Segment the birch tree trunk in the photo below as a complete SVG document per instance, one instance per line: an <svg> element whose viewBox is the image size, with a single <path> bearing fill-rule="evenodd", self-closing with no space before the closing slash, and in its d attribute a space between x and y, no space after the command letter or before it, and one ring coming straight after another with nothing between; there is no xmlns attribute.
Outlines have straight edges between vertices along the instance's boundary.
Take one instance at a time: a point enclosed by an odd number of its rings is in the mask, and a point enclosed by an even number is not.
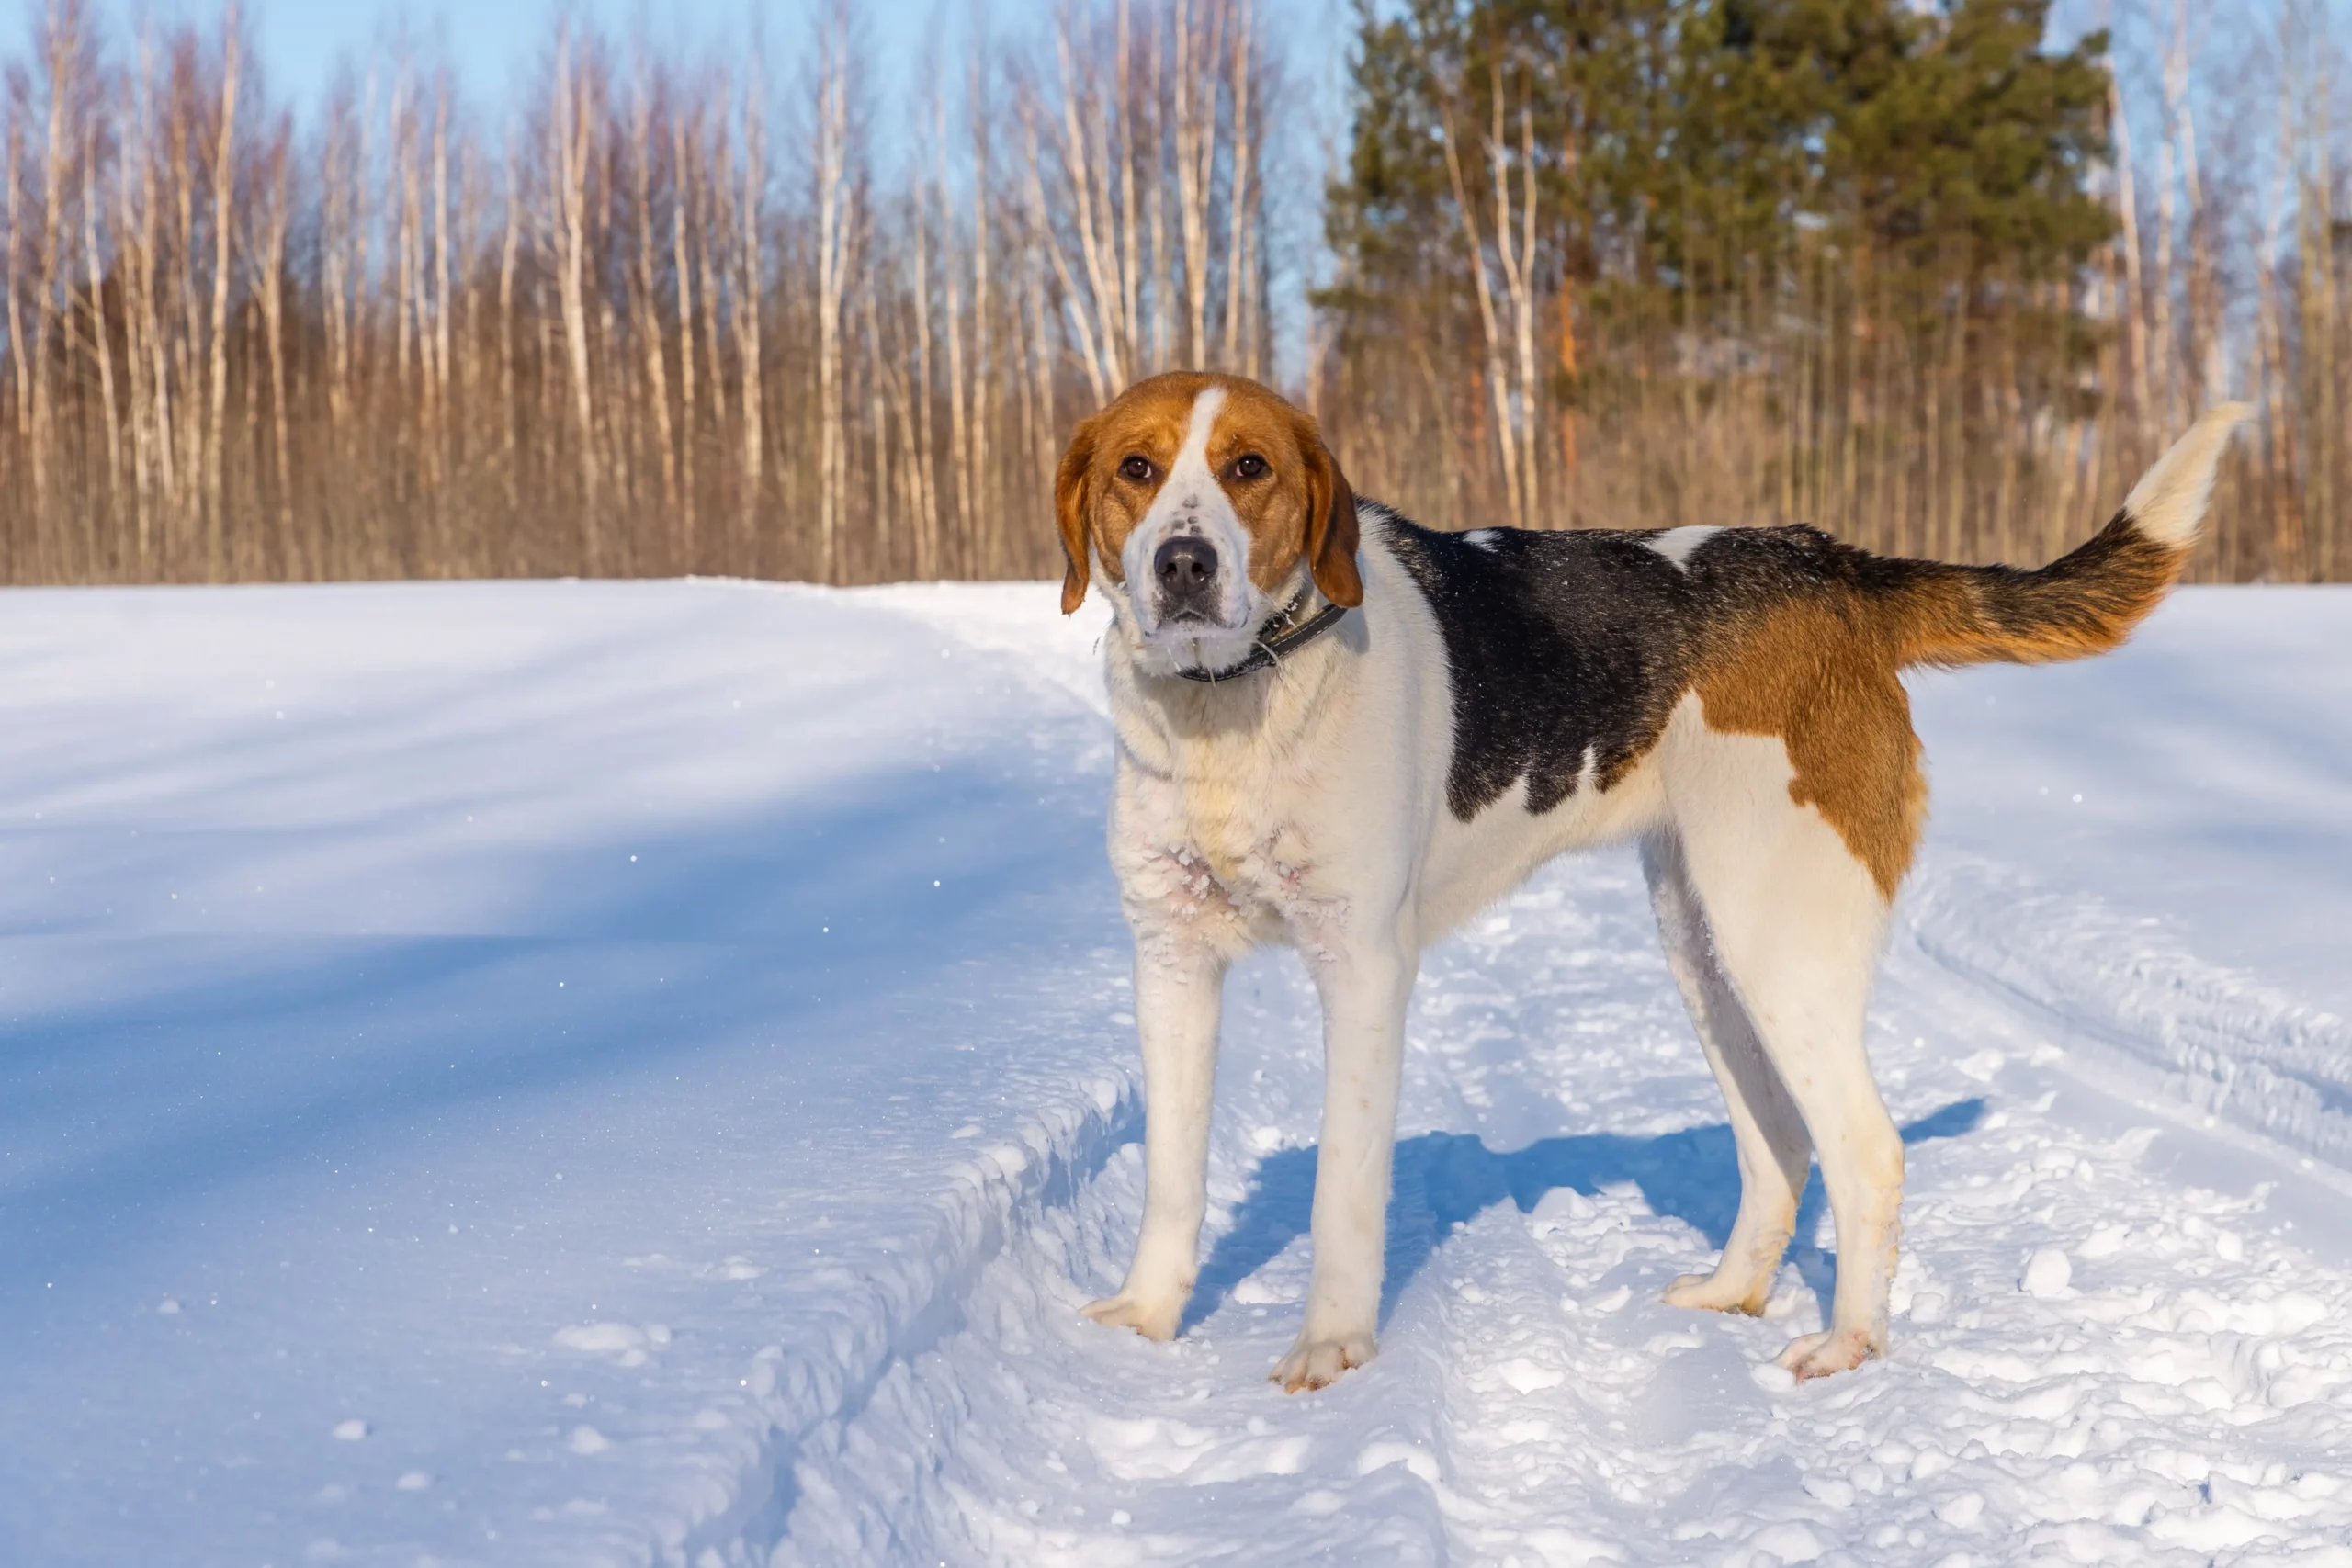
<svg viewBox="0 0 2352 1568"><path fill-rule="evenodd" d="M237 8L232 1L227 9L223 31L223 59L218 137L212 158L213 229L214 249L209 344L209 424L206 457L206 556L208 582L222 581L224 517L223 446L228 386L228 309L231 272L232 209L235 187L234 135L240 63Z"/></svg>
<svg viewBox="0 0 2352 1568"><path fill-rule="evenodd" d="M829 583L839 581L837 537L845 494L841 364L842 311L853 213L847 170L847 109L846 13L836 7L825 25L817 114L818 345L816 372L819 426L819 495L820 534L817 579Z"/></svg>
<svg viewBox="0 0 2352 1568"><path fill-rule="evenodd" d="M734 301L741 390L741 536L746 561L754 571L760 559L756 523L763 498L765 425L762 372L764 344L761 311L766 275L761 248L766 185L764 73L755 65L743 95L741 163L741 194L737 211L740 274Z"/></svg>
<svg viewBox="0 0 2352 1568"><path fill-rule="evenodd" d="M1474 281L1484 354L1484 370L1495 415L1497 442L1501 459L1509 514L1516 520L1525 515L1519 448L1510 410L1510 391L1503 340L1488 274L1480 220L1464 175L1458 139L1450 112L1441 117L1444 155L1467 265ZM1502 184L1496 225L1506 251L1510 243L1508 185Z"/></svg>
<svg viewBox="0 0 2352 1568"><path fill-rule="evenodd" d="M588 168L593 105L591 82L574 57L572 38L568 26L559 38L555 68L555 103L551 122L550 164L558 290L567 366L569 372L581 498L581 542L585 569L595 574L604 565L601 480L591 374L586 297Z"/></svg>

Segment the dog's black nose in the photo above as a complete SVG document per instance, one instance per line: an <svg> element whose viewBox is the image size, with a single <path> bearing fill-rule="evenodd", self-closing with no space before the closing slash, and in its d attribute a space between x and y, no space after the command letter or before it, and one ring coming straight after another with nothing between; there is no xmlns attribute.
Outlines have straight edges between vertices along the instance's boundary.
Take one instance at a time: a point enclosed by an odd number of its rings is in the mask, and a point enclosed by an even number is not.
<svg viewBox="0 0 2352 1568"><path fill-rule="evenodd" d="M1216 550L1206 539L1194 536L1182 536L1166 540L1154 553L1154 573L1166 602L1171 608L1198 606L1204 609L1213 607L1218 565Z"/></svg>

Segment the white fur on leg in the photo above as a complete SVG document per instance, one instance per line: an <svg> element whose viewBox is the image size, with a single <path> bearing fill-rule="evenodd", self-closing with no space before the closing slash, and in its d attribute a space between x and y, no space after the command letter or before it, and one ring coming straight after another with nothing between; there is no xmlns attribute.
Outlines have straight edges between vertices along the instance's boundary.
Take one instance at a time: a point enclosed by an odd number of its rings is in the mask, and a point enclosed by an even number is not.
<svg viewBox="0 0 2352 1568"><path fill-rule="evenodd" d="M1357 932L1315 971L1325 1011L1325 1095L1311 1224L1314 1259L1304 1325L1297 1341L1270 1376L1287 1392L1321 1388L1374 1358L1385 1262L1385 1213L1389 1196L1406 1010L1416 971L1412 947L1392 930Z"/></svg>
<svg viewBox="0 0 2352 1568"><path fill-rule="evenodd" d="M1199 942L1165 940L1138 945L1135 987L1146 1083L1146 1201L1136 1249L1120 1292L1082 1309L1099 1324L1134 1328L1149 1340L1172 1339L1196 1280L1199 1230L1204 1214L1206 1162L1224 959Z"/></svg>
<svg viewBox="0 0 2352 1568"><path fill-rule="evenodd" d="M1903 1171L1902 1143L1871 1078L1862 1037L1865 1008L1886 922L1886 907L1869 872L1814 807L1794 805L1787 790L1792 773L1778 739L1706 732L1695 704L1686 704L1675 723L1676 766L1669 793L1691 884L1699 893L1721 963L1815 1143L1837 1227L1838 1268L1828 1328L1791 1344L1780 1362L1802 1379L1848 1370L1887 1347L1887 1296L1894 1264Z"/></svg>
<svg viewBox="0 0 2352 1568"><path fill-rule="evenodd" d="M1645 840L1642 857L1665 952L1725 1102L1735 1137L1741 1181L1738 1213L1713 1273L1680 1276L1663 1292L1665 1303L1691 1309L1760 1314L1766 1303L1793 1228L1800 1196L1810 1168L1811 1145L1801 1117L1717 960L1697 891L1690 885L1680 839L1668 831Z"/></svg>

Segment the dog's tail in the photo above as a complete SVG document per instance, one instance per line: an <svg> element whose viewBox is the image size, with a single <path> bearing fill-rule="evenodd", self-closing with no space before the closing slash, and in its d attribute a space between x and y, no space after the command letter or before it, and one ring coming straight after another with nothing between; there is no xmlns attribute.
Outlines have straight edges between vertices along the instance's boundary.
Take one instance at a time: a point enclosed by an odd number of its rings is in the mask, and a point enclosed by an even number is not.
<svg viewBox="0 0 2352 1568"><path fill-rule="evenodd" d="M2245 403L2228 403L2211 409L2144 473L2109 525L2081 547L2039 570L1903 561L1881 601L1893 616L1900 664L1951 667L1992 661L2042 663L2086 657L2113 649L2151 612L2177 577L2192 548L2208 503L2220 457L2235 428L2251 412Z"/></svg>

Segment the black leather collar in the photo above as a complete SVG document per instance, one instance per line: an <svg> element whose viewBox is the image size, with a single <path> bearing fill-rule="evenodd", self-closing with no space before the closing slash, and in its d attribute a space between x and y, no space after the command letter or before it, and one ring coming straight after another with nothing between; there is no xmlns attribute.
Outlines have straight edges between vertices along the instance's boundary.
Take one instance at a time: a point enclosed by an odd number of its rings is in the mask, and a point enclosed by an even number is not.
<svg viewBox="0 0 2352 1568"><path fill-rule="evenodd" d="M1303 623L1295 619L1306 596L1305 590L1266 626L1283 624L1287 629L1268 637L1263 629L1248 657L1220 671L1181 668L1177 673L1191 681L1212 683L1233 680L1276 665L1282 658L1334 627L1346 613L1347 606L1329 603Z"/></svg>

